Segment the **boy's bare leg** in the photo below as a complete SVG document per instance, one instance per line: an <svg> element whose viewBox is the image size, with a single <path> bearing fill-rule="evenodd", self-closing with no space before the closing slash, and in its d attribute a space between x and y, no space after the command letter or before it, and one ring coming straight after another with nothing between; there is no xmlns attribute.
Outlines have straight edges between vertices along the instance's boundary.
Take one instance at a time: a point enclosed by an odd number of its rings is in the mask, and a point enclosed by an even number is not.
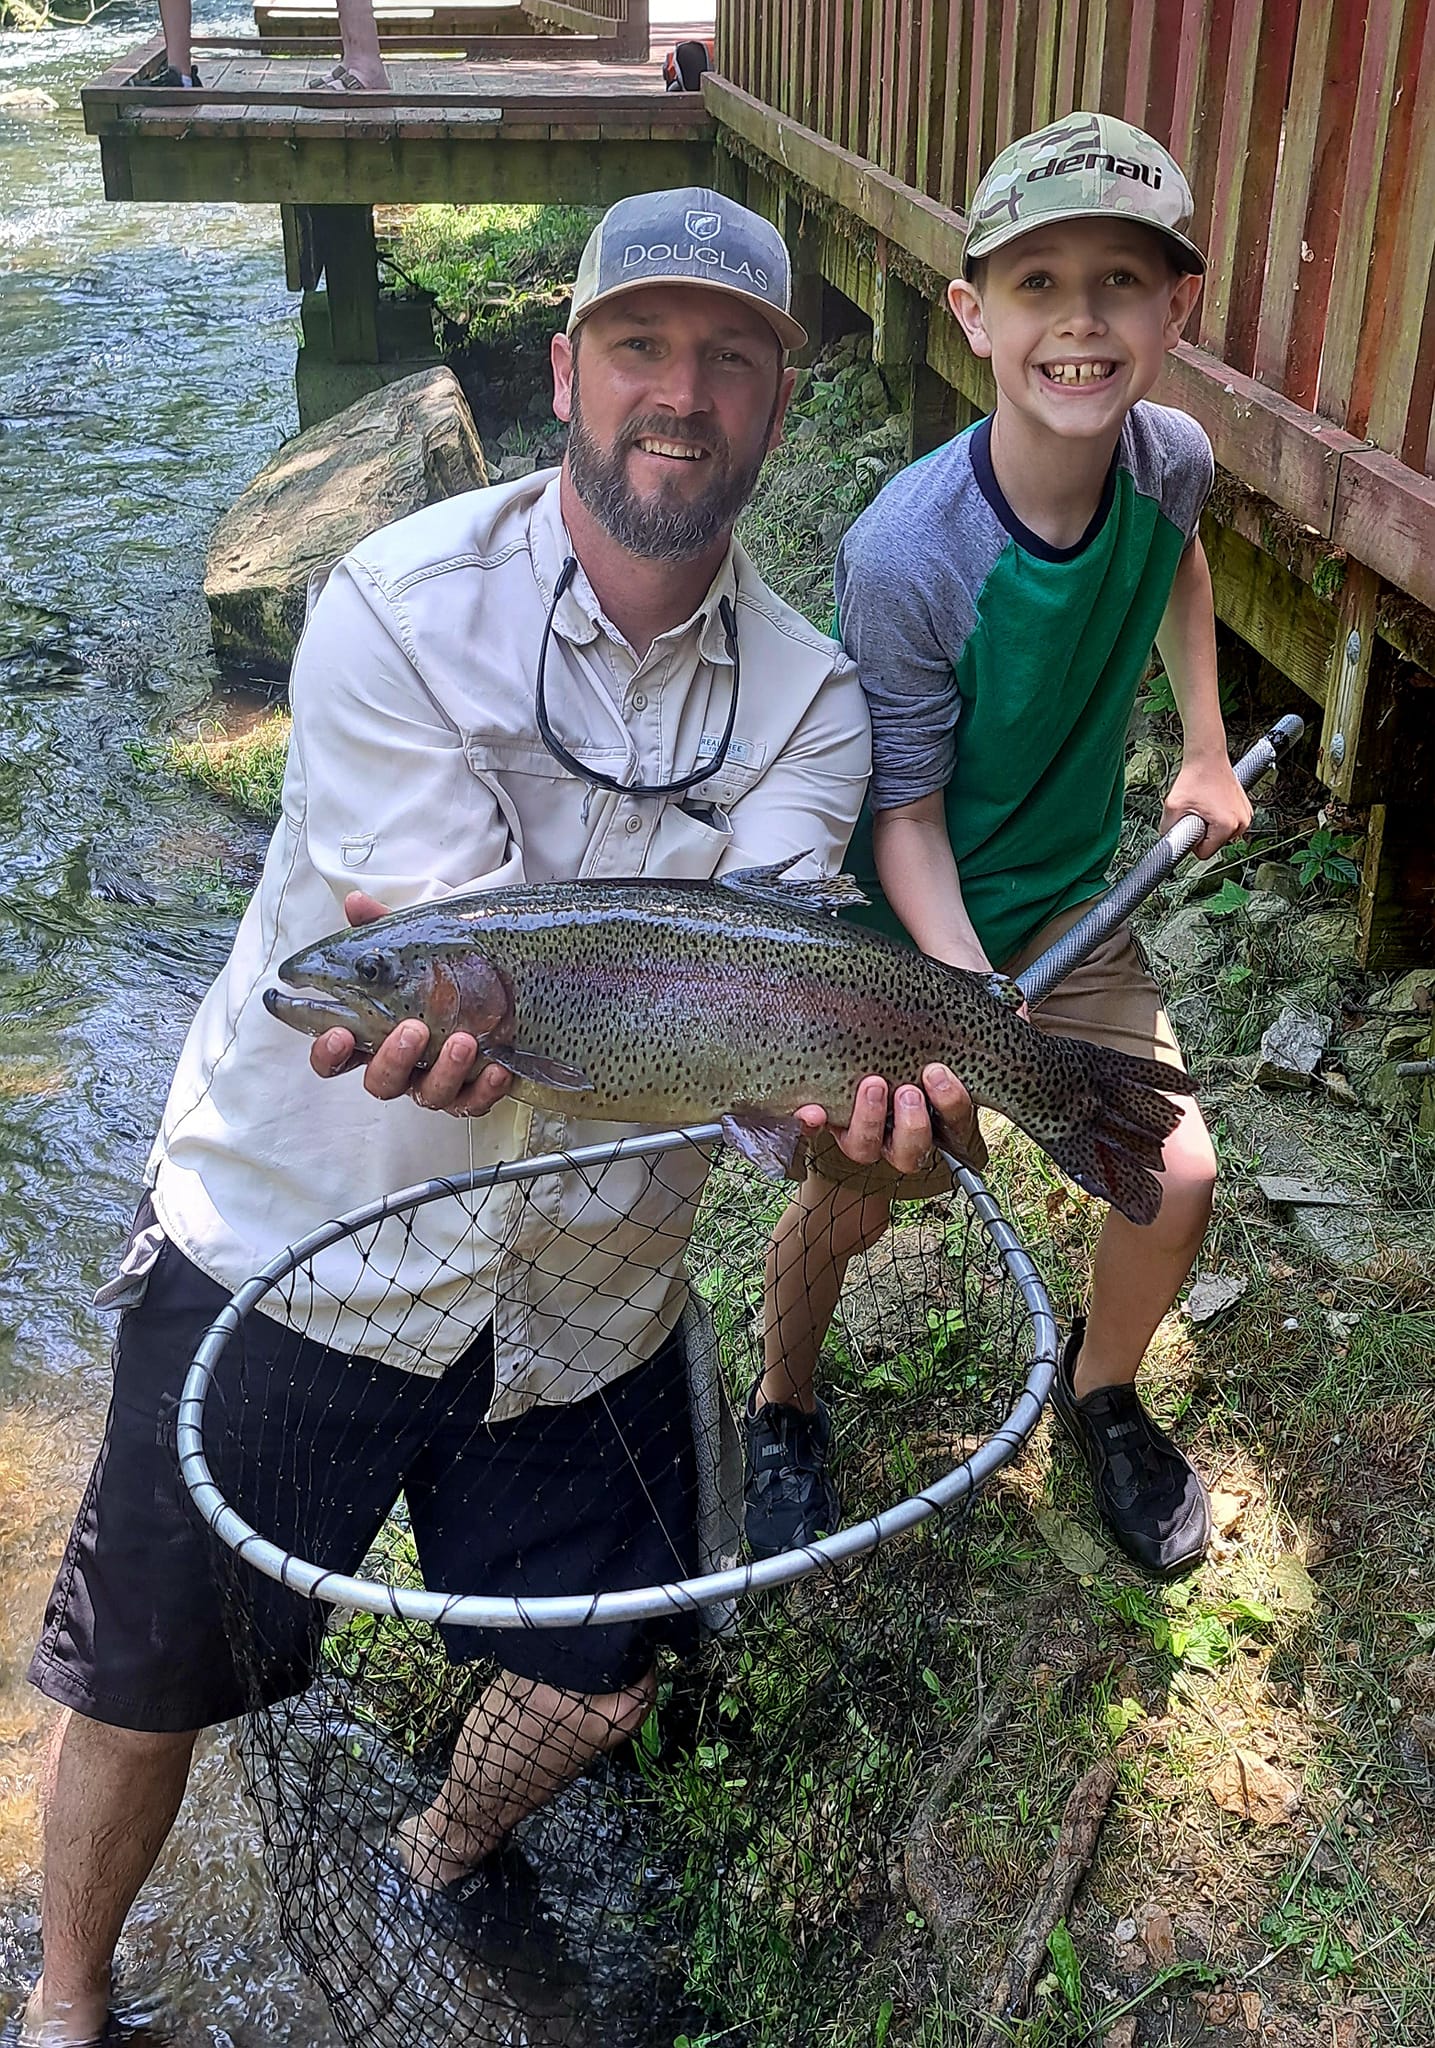
<svg viewBox="0 0 1435 2048"><path fill-rule="evenodd" d="M110 2004L112 1956L125 1920L173 1825L187 1782L195 1734L149 1734L112 1727L68 1711L58 1724L52 1748L44 1817L45 1859L42 1913L43 1974L27 2006L26 2023L45 2048L73 2048L100 2040Z"/></svg>
<svg viewBox="0 0 1435 2048"><path fill-rule="evenodd" d="M167 64L185 79L192 75L192 13L191 0L158 0Z"/></svg>
<svg viewBox="0 0 1435 2048"><path fill-rule="evenodd" d="M336 0L343 65L356 76L367 90L387 91L390 83L380 55L379 40L372 0Z"/></svg>
<svg viewBox="0 0 1435 2048"><path fill-rule="evenodd" d="M1185 1101L1182 1121L1165 1144L1161 1210L1154 1224L1137 1226L1114 1210L1108 1212L1097 1246L1085 1338L1075 1364L1073 1391L1079 1400L1100 1388L1133 1383L1156 1328L1173 1305L1198 1256L1210 1220L1217 1166L1209 1133L1196 1105Z"/></svg>
<svg viewBox="0 0 1435 2048"><path fill-rule="evenodd" d="M603 1753L635 1734L657 1696L653 1672L633 1686L604 1696L571 1693L501 1672L467 1716L443 1787L427 1809L405 1822L398 1835L400 1849L413 1879L429 1890L456 1881L475 1867L522 1818L539 1807Z"/></svg>
<svg viewBox="0 0 1435 2048"><path fill-rule="evenodd" d="M818 1356L833 1317L851 1257L877 1243L891 1222L891 1196L885 1192L864 1194L864 1183L834 1183L811 1171L775 1228L766 1257L763 1375L756 1391L755 1402L794 1407L810 1415L815 1409L814 1375Z"/></svg>

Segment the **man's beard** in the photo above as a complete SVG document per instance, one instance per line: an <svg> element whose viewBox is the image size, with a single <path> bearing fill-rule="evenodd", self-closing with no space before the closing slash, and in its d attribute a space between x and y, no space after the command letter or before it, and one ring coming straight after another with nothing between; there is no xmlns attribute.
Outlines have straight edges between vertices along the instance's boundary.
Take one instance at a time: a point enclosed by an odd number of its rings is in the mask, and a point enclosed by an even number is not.
<svg viewBox="0 0 1435 2048"><path fill-rule="evenodd" d="M683 562L701 556L728 533L753 491L766 453L766 444L776 418L779 392L775 397L758 456L740 470L731 469L731 447L715 422L663 415L631 422L623 428L611 450L602 449L587 432L581 409L577 363L573 365L572 410L567 447L568 472L581 503L616 543L637 558ZM656 493L640 497L629 482L625 458L641 438L655 438L707 449L712 474L704 492L693 500L664 485Z"/></svg>

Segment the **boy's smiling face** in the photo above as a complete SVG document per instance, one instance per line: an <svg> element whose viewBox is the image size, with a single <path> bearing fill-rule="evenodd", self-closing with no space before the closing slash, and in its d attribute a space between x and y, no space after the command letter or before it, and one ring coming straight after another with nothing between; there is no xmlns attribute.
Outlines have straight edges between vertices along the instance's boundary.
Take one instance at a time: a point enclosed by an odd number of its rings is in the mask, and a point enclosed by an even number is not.
<svg viewBox="0 0 1435 2048"><path fill-rule="evenodd" d="M1114 216L1063 221L1036 228L983 259L977 282L958 279L949 288L949 302L976 355L990 359L1003 404L1017 410L1029 425L1066 440L1095 438L1112 443L1131 407L1154 387L1165 352L1174 347L1202 284L1199 275L1178 272L1158 230Z"/></svg>

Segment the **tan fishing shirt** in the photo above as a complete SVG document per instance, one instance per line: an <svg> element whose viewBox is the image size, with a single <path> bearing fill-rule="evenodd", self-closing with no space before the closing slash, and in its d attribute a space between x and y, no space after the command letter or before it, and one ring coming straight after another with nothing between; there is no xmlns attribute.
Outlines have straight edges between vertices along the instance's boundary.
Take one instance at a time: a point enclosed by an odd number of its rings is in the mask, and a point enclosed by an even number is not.
<svg viewBox="0 0 1435 2048"><path fill-rule="evenodd" d="M772 595L736 543L699 610L638 657L603 613L581 569L557 606L545 690L557 735L584 764L627 780L673 781L717 750L733 680L717 604L728 595L737 614L742 683L732 744L722 769L679 800L636 799L589 787L548 755L532 711L538 643L568 546L553 472L437 504L373 535L334 569L313 605L291 676L294 728L280 822L227 964L197 1013L179 1062L148 1172L163 1231L212 1278L234 1289L285 1246L347 1210L435 1176L630 1134L633 1128L538 1113L506 1099L485 1119L463 1120L366 1095L359 1073L323 1082L309 1070L310 1041L267 1015L260 998L282 958L343 924L343 896L358 887L394 908L481 886L587 877L699 877L812 852L795 874L836 871L862 800L870 765L868 719L854 669L837 646ZM682 1256L705 1166L688 1153L462 1200L450 1197L323 1253L264 1308L318 1341L426 1373L441 1371L494 1318L497 1421L540 1401L577 1400L650 1356L683 1311Z"/></svg>

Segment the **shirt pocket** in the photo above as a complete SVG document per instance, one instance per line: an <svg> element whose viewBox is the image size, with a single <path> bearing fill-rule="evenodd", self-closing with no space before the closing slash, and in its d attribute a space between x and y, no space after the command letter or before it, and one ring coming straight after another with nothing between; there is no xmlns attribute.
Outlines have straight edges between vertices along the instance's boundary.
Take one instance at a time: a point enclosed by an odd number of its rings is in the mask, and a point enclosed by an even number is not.
<svg viewBox="0 0 1435 2048"><path fill-rule="evenodd" d="M651 877L680 880L709 880L732 845L732 834L722 810L713 806L702 817L675 801L665 804L649 843L644 862L644 872Z"/></svg>

